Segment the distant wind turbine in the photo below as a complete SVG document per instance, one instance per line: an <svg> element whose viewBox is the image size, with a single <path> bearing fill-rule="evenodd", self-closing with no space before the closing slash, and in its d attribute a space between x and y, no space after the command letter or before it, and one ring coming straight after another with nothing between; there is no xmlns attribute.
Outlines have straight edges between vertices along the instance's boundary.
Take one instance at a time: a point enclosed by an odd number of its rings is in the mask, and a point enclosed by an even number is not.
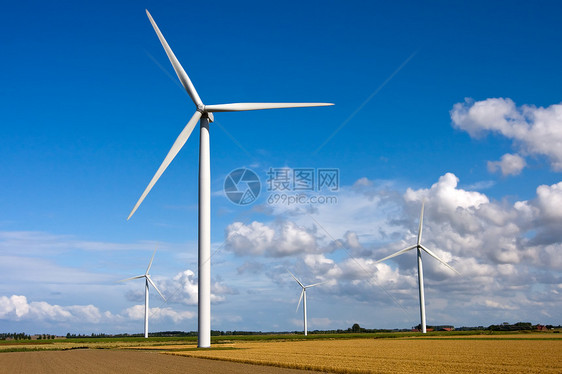
<svg viewBox="0 0 562 374"><path fill-rule="evenodd" d="M144 334L145 338L148 338L148 325L149 303L149 282L162 298L165 301L167 301L150 277L149 272L157 249L155 249L145 274L129 278L119 281L120 282L136 279L145 278L145 307L144 330Z"/></svg>
<svg viewBox="0 0 562 374"><path fill-rule="evenodd" d="M188 76L176 57L147 9L147 15L180 81L196 106L196 111L178 137L154 176L129 215L128 220L133 215L159 178L186 142L197 123L200 119L199 172L199 208L198 257L198 346L203 348L210 347L211 316L210 307L210 290L211 286L210 265L210 199L211 195L210 186L210 160L209 137L209 124L214 121L213 112L245 111L267 109L325 106L334 105L329 103L238 103L211 105L204 105Z"/></svg>
<svg viewBox="0 0 562 374"><path fill-rule="evenodd" d="M288 270L289 273L294 279L301 287L302 289L296 310L297 312L300 306L302 300L303 304L303 308L304 328L304 335L307 336L307 306L306 289L309 288L328 282L326 281L322 282L313 284L311 285L304 285L289 271Z"/></svg>
<svg viewBox="0 0 562 374"><path fill-rule="evenodd" d="M375 262L375 264L396 256L400 255L413 249L417 249L418 269L419 300L420 304L420 312L422 333L426 333L426 326L425 303L424 293L423 272L421 252L422 250L459 275L461 274L430 250L421 244L422 231L424 207L424 204L422 203L419 226L418 236L416 245L403 249L393 254Z"/></svg>

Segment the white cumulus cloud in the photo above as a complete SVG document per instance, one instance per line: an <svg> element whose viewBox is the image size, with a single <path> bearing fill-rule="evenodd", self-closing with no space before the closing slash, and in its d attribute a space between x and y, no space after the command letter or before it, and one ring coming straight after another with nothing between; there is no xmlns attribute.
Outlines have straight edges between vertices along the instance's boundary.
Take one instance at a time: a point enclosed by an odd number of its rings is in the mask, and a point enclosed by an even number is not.
<svg viewBox="0 0 562 374"><path fill-rule="evenodd" d="M489 132L498 133L509 139L513 140L516 147L524 154L546 156L549 160L554 171L562 171L562 104L554 104L546 108L524 105L518 108L510 98L490 98L482 101L474 101L466 98L465 102L455 104L450 112L453 125L458 128L468 132L473 137L479 137Z"/></svg>
<svg viewBox="0 0 562 374"><path fill-rule="evenodd" d="M236 222L228 226L226 230L226 247L238 255L262 255L274 257L282 257L309 252L313 252L318 248L316 238L313 232L290 221L278 222L274 222L270 225L255 221L250 224L246 225L240 222Z"/></svg>
<svg viewBox="0 0 562 374"><path fill-rule="evenodd" d="M329 280L318 292L352 299L356 302L374 302L393 308L417 308L417 264L414 251L377 264L374 261L416 243L421 203L425 202L424 228L422 242L430 249L462 274L457 275L431 257L423 254L426 291L431 309L445 301L448 315L467 313L495 315L501 314L507 321L515 310L520 318L534 315L534 309L538 304L533 299L533 287L552 289L551 295L561 291L555 286L562 281L556 272L562 269L559 253L562 246L562 233L559 229L562 219L562 183L538 186L535 198L511 203L507 200L495 201L472 187L459 187L459 178L452 173L446 173L428 188L407 188L403 194L397 194L398 189L381 189L377 182L362 179L359 187L350 189L342 187L338 201L346 201L345 211L362 214L345 215L346 221L339 220L339 225L325 225L327 208L323 206L303 216L290 215L286 218L296 220L301 227L306 225L308 234L316 235L317 251L299 253L293 257L298 274L308 274L309 282ZM271 246L280 238L279 228L284 226L276 216L277 222L254 224L273 230ZM380 221L389 236L364 235L362 227L369 227L376 232ZM559 303L552 301L542 308L548 312L554 310ZM267 252L262 251L259 256L274 260ZM438 295L447 295L447 299L439 299Z"/></svg>
<svg viewBox="0 0 562 374"><path fill-rule="evenodd" d="M504 154L499 161L488 161L487 166L489 172L493 173L500 170L503 176L512 175L516 175L520 174L523 169L526 165L526 161L520 156L516 154Z"/></svg>
<svg viewBox="0 0 562 374"><path fill-rule="evenodd" d="M38 301L28 302L27 297L22 295L13 295L9 297L5 296L0 296L0 319L17 320L49 321L60 322L77 322L96 323L109 315L101 313L98 308L93 305L75 305L67 306L53 305L43 301Z"/></svg>

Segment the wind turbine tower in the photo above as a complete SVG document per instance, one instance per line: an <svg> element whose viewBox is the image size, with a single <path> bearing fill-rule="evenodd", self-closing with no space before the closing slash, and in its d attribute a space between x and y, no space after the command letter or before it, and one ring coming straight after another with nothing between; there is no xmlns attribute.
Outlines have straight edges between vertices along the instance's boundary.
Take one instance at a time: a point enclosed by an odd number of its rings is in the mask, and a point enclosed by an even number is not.
<svg viewBox="0 0 562 374"><path fill-rule="evenodd" d="M218 112L248 111L253 110L304 107L325 106L334 105L329 103L236 103L212 105L204 105L189 77L186 73L173 52L147 9L147 15L175 71L180 81L195 105L196 109L193 115L174 143L164 160L129 215L128 220L133 215L162 174L184 145L191 134L198 121L200 122L199 171L199 181L198 256L198 346L202 348L210 347L211 315L210 309L211 281L210 247L211 243L211 229L210 204L211 192L209 126L214 120L213 113Z"/></svg>
<svg viewBox="0 0 562 374"><path fill-rule="evenodd" d="M165 301L167 301L150 277L149 272L157 249L155 249L145 274L129 278L119 281L120 282L136 279L145 278L145 302L144 325L144 334L145 338L148 338L148 327L149 305L149 282L162 298Z"/></svg>
<svg viewBox="0 0 562 374"><path fill-rule="evenodd" d="M302 289L296 310L297 312L300 306L302 300L303 304L303 311L304 331L304 335L307 336L307 304L306 289L309 288L328 282L326 281L322 282L313 284L311 285L306 285L306 286L301 282L289 271L288 270L289 273L294 279L301 287Z"/></svg>
<svg viewBox="0 0 562 374"><path fill-rule="evenodd" d="M416 245L408 247L382 259L375 262L375 264L396 256L400 255L411 250L416 249L417 253L418 275L419 296L421 325L422 333L426 333L426 324L425 303L424 288L423 273L422 258L421 253L423 251L437 260L451 270L460 275L460 273L453 268L447 263L430 250L421 244L423 220L424 208L424 204L422 203L417 241Z"/></svg>

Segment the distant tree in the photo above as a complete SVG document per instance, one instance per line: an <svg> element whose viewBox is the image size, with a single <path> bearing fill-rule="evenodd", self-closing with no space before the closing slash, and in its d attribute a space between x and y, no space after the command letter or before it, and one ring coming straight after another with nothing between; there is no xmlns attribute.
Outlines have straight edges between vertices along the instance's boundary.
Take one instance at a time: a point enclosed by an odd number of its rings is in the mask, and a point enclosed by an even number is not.
<svg viewBox="0 0 562 374"><path fill-rule="evenodd" d="M532 324L529 322L518 322L513 325L516 326L517 329L522 330L532 330Z"/></svg>
<svg viewBox="0 0 562 374"><path fill-rule="evenodd" d="M357 323L355 323L351 328L351 332L356 333L357 333L361 332L361 328L359 324Z"/></svg>

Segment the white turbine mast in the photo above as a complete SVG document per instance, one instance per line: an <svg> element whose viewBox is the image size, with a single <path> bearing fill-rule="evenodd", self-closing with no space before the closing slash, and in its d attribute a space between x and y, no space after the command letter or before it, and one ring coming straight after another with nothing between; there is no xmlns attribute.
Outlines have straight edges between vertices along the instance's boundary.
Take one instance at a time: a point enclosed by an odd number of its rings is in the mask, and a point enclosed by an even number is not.
<svg viewBox="0 0 562 374"><path fill-rule="evenodd" d="M121 280L118 282L122 282L135 279L145 278L145 304L144 327L144 337L148 339L148 326L149 304L149 282L158 293L165 302L167 300L162 294L150 277L149 272L157 249L155 249L146 271L145 274Z"/></svg>
<svg viewBox="0 0 562 374"><path fill-rule="evenodd" d="M396 256L400 255L411 250L416 249L417 251L418 275L419 296L421 325L422 333L426 333L426 326L425 303L424 291L423 270L421 252L425 252L437 260L451 270L460 275L460 273L439 257L432 251L421 244L424 208L424 203L422 203L419 225L417 241L417 244L398 251L393 254L375 262L375 264Z"/></svg>
<svg viewBox="0 0 562 374"><path fill-rule="evenodd" d="M321 282L305 286L300 280L298 280L294 274L287 270L296 282L300 285L302 289L295 313L299 308L302 300L303 304L303 310L304 330L304 335L307 336L307 306L306 289L309 288L328 282L328 281Z"/></svg>
<svg viewBox="0 0 562 374"><path fill-rule="evenodd" d="M209 105L204 105L194 86L173 52L147 9L147 15L175 71L180 81L196 106L196 111L178 137L167 155L129 215L128 220L133 215L162 174L186 142L199 120L200 122L199 171L199 207L198 258L198 346L202 348L210 347L211 316L210 307L210 291L211 285L210 278L210 199L211 195L210 186L210 160L209 137L209 125L214 119L212 113L217 112L245 111L267 109L325 106L334 105L329 103L240 103Z"/></svg>

